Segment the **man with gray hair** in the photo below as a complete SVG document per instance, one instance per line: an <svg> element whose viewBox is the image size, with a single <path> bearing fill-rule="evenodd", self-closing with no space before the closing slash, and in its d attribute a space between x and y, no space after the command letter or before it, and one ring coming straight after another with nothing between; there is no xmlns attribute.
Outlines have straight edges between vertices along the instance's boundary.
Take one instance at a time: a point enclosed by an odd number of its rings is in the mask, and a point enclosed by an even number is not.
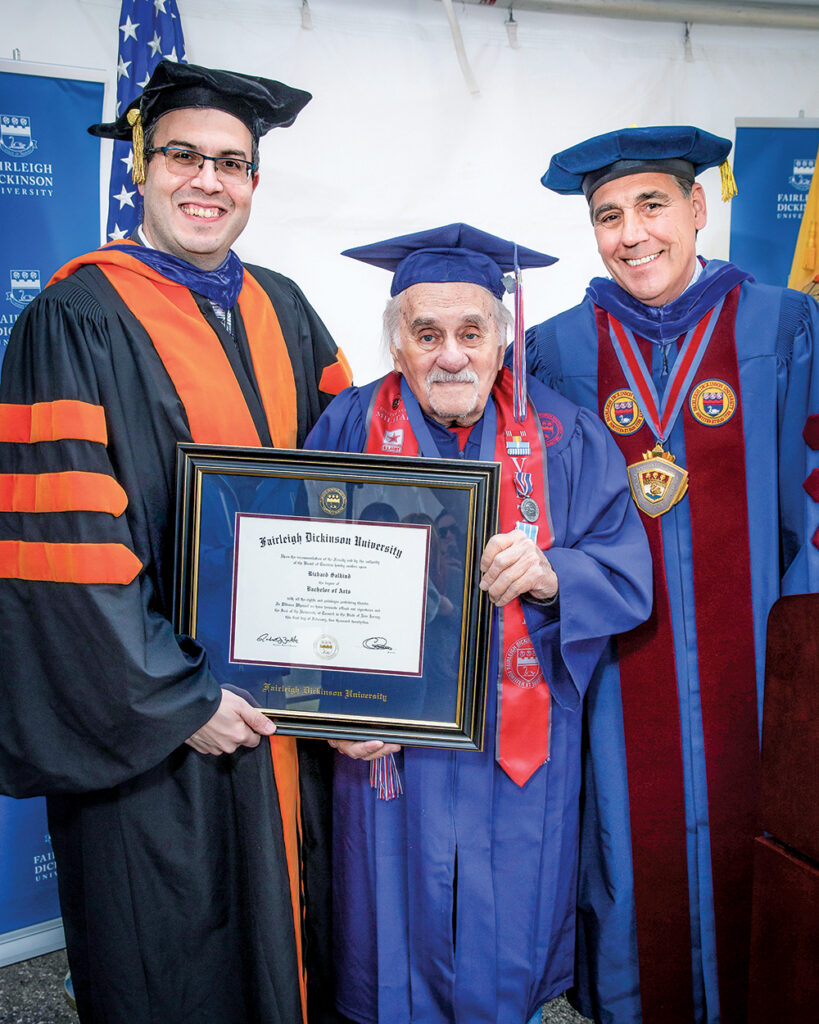
<svg viewBox="0 0 819 1024"><path fill-rule="evenodd" d="M502 364L510 318L502 304L504 270L551 264L553 259L463 224L454 224L349 251L345 254L395 272L384 324L396 370L365 387L347 389L329 406L307 439L308 448L501 462L500 531L489 540L481 559L481 587L494 605L489 662L492 678L482 753L398 747L377 741L335 741L333 821L334 949L338 1010L352 1021L439 1024L520 1024L572 983L581 708L587 682L609 636L643 621L650 603L648 551L623 479L623 463L599 419L531 379L527 396ZM371 787L368 760L393 756L404 794L387 801Z"/></svg>

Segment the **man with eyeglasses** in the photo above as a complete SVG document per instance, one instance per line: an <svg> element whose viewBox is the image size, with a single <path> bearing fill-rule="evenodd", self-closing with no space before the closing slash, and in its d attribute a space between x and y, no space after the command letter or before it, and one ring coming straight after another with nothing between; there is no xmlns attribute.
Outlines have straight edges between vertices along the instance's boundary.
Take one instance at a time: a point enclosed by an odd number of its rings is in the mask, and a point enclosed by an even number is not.
<svg viewBox="0 0 819 1024"><path fill-rule="evenodd" d="M275 81L162 61L138 100L112 124L94 125L92 134L134 141L134 179L144 200L144 218L134 237L72 260L20 317L10 339L0 387L0 621L3 664L0 674L0 791L16 796L47 795L68 951L80 1020L108 1024L302 1022L324 979L304 963L317 941L303 942L302 897L310 900L318 826L306 810L317 806L317 793L300 785L296 747L238 692L221 687L200 644L173 630L173 506L176 442L297 447L330 399L350 381L347 363L295 283L272 271L243 265L230 248L246 225L258 180L258 141L270 128L290 126L311 95Z"/></svg>

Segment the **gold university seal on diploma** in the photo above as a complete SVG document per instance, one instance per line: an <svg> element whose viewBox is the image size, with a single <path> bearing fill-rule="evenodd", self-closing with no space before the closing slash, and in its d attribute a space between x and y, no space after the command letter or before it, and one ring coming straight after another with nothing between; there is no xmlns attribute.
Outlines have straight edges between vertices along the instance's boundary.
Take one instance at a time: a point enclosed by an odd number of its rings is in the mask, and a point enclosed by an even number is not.
<svg viewBox="0 0 819 1024"><path fill-rule="evenodd" d="M688 485L688 472L675 464L675 457L658 443L653 450L644 453L642 462L631 464L627 468L632 496L638 508L652 518L662 515L675 505L685 495Z"/></svg>
<svg viewBox="0 0 819 1024"><path fill-rule="evenodd" d="M319 503L322 510L329 515L338 515L346 509L347 505L347 499L345 493L337 487L328 487L322 491L319 497Z"/></svg>

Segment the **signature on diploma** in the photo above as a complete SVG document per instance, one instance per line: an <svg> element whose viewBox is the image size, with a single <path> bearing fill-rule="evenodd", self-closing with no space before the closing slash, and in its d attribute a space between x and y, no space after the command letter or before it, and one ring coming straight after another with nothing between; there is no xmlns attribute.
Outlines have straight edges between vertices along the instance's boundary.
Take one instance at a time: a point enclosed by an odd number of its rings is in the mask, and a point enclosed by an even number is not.
<svg viewBox="0 0 819 1024"><path fill-rule="evenodd" d="M377 636L368 638L363 641L363 647L372 650L393 650L384 637Z"/></svg>
<svg viewBox="0 0 819 1024"><path fill-rule="evenodd" d="M297 636L271 636L267 633L263 633L257 637L257 642L269 642L281 646L287 646L296 645L299 643Z"/></svg>

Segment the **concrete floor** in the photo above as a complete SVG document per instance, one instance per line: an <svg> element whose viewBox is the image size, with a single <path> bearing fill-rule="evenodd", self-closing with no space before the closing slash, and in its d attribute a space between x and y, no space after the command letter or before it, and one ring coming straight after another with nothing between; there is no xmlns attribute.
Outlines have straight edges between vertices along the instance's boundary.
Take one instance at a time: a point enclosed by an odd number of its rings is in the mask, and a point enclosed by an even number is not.
<svg viewBox="0 0 819 1024"><path fill-rule="evenodd" d="M0 969L0 1024L78 1024L77 1014L68 1006L63 994L63 982L67 967L65 950L49 954ZM576 1013L562 997L548 1004L544 1009L542 1019L543 1024L581 1024L588 1019Z"/></svg>
<svg viewBox="0 0 819 1024"><path fill-rule="evenodd" d="M67 968L65 950L56 952L8 966L0 969L0 1024L78 1024L77 1014L68 1006L63 993L63 983Z"/></svg>
<svg viewBox="0 0 819 1024"><path fill-rule="evenodd" d="M563 996L543 1006L542 1020L542 1024L581 1024L590 1020L577 1012L569 1005Z"/></svg>

